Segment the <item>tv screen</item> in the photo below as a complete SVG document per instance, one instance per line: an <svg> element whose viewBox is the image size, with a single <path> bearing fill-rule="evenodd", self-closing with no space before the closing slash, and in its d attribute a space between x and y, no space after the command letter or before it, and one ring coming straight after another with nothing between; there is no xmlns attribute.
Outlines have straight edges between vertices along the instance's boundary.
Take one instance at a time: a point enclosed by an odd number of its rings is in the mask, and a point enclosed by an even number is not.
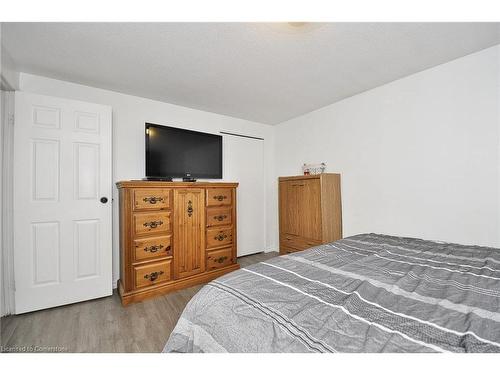
<svg viewBox="0 0 500 375"><path fill-rule="evenodd" d="M149 178L162 178L185 177L222 179L222 136L204 133L154 124L146 123L146 176Z"/></svg>

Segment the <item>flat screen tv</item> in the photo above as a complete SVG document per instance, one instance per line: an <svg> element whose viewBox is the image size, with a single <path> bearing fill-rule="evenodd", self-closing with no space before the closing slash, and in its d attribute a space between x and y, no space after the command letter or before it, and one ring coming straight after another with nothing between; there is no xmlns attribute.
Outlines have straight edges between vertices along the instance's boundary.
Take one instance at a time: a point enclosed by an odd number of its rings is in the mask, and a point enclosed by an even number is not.
<svg viewBox="0 0 500 375"><path fill-rule="evenodd" d="M205 178L216 179L222 179L222 136L193 131L172 127L146 123L146 177L149 179L168 179L181 177L187 179Z"/></svg>

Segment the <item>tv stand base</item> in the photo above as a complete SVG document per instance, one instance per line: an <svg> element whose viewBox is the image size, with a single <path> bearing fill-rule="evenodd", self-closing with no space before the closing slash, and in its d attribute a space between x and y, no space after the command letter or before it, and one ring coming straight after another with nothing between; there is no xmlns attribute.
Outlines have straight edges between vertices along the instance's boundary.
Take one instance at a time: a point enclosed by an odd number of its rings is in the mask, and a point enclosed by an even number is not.
<svg viewBox="0 0 500 375"><path fill-rule="evenodd" d="M147 181L157 181L168 182L172 182L172 178L170 177L147 177L142 180Z"/></svg>

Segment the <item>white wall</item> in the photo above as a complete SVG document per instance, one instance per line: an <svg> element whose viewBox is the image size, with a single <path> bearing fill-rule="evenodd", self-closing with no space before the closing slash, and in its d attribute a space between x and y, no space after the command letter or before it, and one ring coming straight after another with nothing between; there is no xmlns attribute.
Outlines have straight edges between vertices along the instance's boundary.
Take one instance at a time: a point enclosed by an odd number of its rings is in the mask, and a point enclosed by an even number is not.
<svg viewBox="0 0 500 375"><path fill-rule="evenodd" d="M144 124L148 122L179 127L213 133L224 131L255 136L264 138L264 155L266 162L265 180L266 190L271 190L274 182L274 128L268 125L197 110L115 92L47 78L28 74L20 73L20 90L29 92L90 102L109 105L113 107L113 181L139 179L145 177ZM118 203L116 185L113 192L114 223L113 228L113 278L115 282L119 277ZM275 234L270 230L266 235L266 251L276 250ZM267 220L272 220L277 213L270 207L267 213Z"/></svg>
<svg viewBox="0 0 500 375"><path fill-rule="evenodd" d="M19 72L9 52L5 48L1 37L2 33L2 28L3 24L0 22L0 88L3 90L13 90L18 89L19 83Z"/></svg>
<svg viewBox="0 0 500 375"><path fill-rule="evenodd" d="M499 104L500 46L496 46L416 74L349 98L278 125L276 135L276 171L278 176L299 174L302 163L327 162L329 172L342 173L343 225L345 236L366 232L373 232L500 247L500 135Z"/></svg>

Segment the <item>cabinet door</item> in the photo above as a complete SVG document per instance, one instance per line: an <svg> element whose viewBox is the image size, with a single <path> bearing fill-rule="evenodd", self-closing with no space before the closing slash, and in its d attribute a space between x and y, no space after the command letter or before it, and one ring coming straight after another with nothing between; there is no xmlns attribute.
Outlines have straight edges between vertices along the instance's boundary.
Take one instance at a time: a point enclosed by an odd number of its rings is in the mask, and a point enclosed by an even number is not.
<svg viewBox="0 0 500 375"><path fill-rule="evenodd" d="M205 271L205 238L204 234L205 224L205 201L204 189L174 189L174 277L177 279L201 273Z"/></svg>
<svg viewBox="0 0 500 375"><path fill-rule="evenodd" d="M321 191L319 179L306 179L302 180L280 181L280 230L282 234L288 234L305 238L321 240Z"/></svg>
<svg viewBox="0 0 500 375"><path fill-rule="evenodd" d="M284 181L279 183L280 207L280 231L284 234L290 234L298 236L300 231L299 228L299 207L300 201L298 195L298 189L296 185L292 185L292 181Z"/></svg>
<svg viewBox="0 0 500 375"><path fill-rule="evenodd" d="M300 198L299 214L301 218L300 232L300 236L309 239L322 240L321 202L321 187L320 178L315 179L310 179L296 182L302 182L303 184L300 190L301 193Z"/></svg>

